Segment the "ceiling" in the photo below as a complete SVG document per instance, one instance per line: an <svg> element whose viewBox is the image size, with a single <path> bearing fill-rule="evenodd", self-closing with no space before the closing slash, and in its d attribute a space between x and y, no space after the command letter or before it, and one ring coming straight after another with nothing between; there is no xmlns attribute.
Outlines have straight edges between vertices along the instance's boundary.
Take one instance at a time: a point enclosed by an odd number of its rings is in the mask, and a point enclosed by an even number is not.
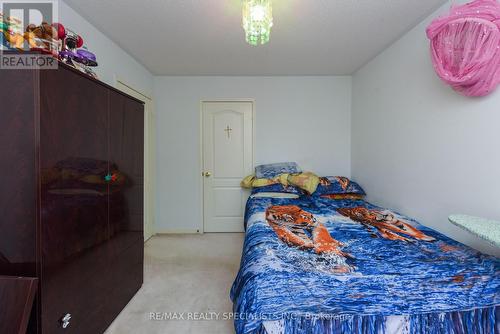
<svg viewBox="0 0 500 334"><path fill-rule="evenodd" d="M254 47L246 44L241 23L241 0L63 0L156 75L350 75L378 54L447 0L273 0L274 25L269 43L263 46Z"/></svg>

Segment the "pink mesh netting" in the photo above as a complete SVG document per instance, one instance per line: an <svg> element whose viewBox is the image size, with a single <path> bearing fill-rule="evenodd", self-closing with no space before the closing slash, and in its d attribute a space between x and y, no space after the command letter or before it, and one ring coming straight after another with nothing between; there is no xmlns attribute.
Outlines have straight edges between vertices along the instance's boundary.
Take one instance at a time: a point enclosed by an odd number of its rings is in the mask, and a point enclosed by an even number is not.
<svg viewBox="0 0 500 334"><path fill-rule="evenodd" d="M470 96L485 96L492 92L500 82L500 3L496 0L477 0L465 5L459 6L453 6L450 13L433 21L427 29L427 35L431 41L432 62L439 77L463 95Z"/></svg>

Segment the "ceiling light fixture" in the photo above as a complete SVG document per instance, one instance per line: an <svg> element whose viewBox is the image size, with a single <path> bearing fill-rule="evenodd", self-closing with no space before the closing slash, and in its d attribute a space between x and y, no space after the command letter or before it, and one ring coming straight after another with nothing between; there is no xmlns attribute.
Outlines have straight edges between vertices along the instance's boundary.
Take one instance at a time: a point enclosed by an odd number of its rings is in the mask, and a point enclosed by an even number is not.
<svg viewBox="0 0 500 334"><path fill-rule="evenodd" d="M246 41L250 44L255 46L269 42L271 29L273 25L272 6L272 0L243 0L243 27L246 33Z"/></svg>

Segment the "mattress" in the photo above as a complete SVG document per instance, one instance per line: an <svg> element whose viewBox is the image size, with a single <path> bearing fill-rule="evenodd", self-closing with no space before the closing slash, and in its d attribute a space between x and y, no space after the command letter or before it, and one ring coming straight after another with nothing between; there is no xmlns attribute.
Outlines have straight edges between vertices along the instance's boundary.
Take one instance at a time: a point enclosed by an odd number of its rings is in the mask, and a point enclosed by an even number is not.
<svg viewBox="0 0 500 334"><path fill-rule="evenodd" d="M234 304L236 334L369 333L485 333L492 334L500 332L500 262L497 258L483 254L451 239L399 213L375 206L362 200L333 200L317 197L302 197L298 199L282 198L249 198L245 215L246 234L240 269L231 290L231 297Z"/></svg>

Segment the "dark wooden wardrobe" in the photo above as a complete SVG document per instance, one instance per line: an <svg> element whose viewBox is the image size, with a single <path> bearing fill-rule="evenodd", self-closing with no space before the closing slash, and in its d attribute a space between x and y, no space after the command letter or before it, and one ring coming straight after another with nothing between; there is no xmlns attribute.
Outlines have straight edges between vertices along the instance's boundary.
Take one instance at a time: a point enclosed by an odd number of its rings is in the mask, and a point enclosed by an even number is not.
<svg viewBox="0 0 500 334"><path fill-rule="evenodd" d="M58 70L0 70L0 275L31 277L38 278L39 284L28 328L28 333L101 333L105 330L143 284L143 133L144 108L141 102L81 73L61 63Z"/></svg>

